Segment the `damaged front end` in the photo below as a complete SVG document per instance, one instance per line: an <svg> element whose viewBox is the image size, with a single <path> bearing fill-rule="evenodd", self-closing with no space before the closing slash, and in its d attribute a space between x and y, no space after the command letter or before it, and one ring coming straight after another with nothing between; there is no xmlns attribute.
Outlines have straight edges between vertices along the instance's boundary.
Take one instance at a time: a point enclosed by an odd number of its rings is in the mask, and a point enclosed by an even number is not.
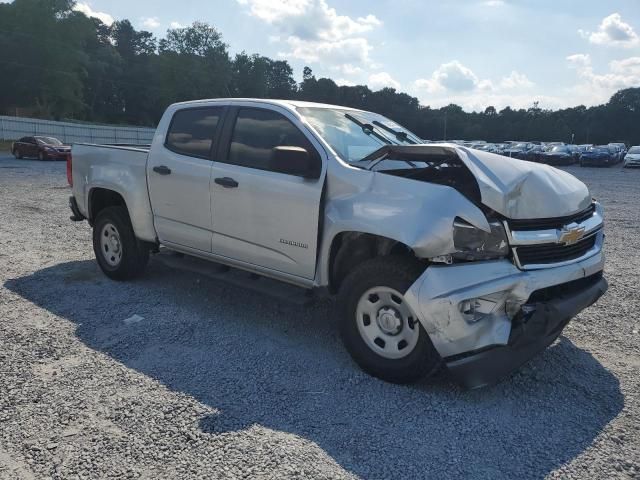
<svg viewBox="0 0 640 480"><path fill-rule="evenodd" d="M447 145L386 146L367 158L368 168L378 173L452 187L470 202L468 210L481 210L487 223L472 221L465 215L453 216L447 205L436 202L432 205L449 219L448 233L432 229L431 233L439 240L439 251L425 241L413 245L417 255L428 259L430 264L409 290L406 297L450 371L465 386L473 388L493 383L510 373L554 341L571 318L596 301L608 288L603 276L604 258L602 250L604 239L602 207L591 200L586 186L569 174L549 167Z"/></svg>

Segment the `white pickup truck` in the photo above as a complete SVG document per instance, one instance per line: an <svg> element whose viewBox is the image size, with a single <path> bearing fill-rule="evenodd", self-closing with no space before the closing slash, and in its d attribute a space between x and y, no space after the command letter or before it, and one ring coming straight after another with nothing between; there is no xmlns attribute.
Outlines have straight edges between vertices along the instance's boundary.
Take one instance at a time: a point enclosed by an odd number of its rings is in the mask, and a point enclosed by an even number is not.
<svg viewBox="0 0 640 480"><path fill-rule="evenodd" d="M103 272L114 280L126 280L142 273L151 253L170 250L185 258L197 257L318 292L337 294L342 337L351 356L366 371L390 382L410 382L430 375L444 363L456 379L470 388L490 384L509 374L556 339L571 318L597 300L608 289L603 274L603 211L582 182L560 169L448 144L426 144L406 129L381 115L349 108L303 102L249 99L216 99L173 104L165 111L150 147L76 144L68 163L73 221L87 220L93 228L94 253Z"/></svg>

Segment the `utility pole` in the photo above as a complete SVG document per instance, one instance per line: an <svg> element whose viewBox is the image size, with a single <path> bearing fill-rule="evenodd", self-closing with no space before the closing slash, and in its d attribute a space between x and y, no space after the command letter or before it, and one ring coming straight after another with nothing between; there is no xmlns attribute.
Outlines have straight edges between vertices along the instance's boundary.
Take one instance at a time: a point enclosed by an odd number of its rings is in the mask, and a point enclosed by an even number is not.
<svg viewBox="0 0 640 480"><path fill-rule="evenodd" d="M444 114L444 131L443 140L445 140L446 142L447 136L447 112L445 109Z"/></svg>

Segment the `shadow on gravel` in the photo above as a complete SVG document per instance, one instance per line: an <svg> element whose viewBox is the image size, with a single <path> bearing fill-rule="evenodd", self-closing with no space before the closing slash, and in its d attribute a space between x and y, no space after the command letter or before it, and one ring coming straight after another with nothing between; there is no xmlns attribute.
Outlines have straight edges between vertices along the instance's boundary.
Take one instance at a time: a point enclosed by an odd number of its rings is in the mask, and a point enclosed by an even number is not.
<svg viewBox="0 0 640 480"><path fill-rule="evenodd" d="M93 261L63 263L5 283L5 287L52 313L76 323L78 338L91 348L106 353L128 367L138 371L217 410L218 414L200 419L201 431L211 435L239 431L256 424L275 431L297 435L318 445L346 470L366 478L455 477L497 478L542 477L578 456L624 407L618 380L588 353L563 338L501 385L476 391L463 391L442 378L429 384L402 386L387 384L361 373L345 352L337 336L332 304L328 303L307 309L290 305L222 283L174 271L152 262L145 277L133 283L116 283L104 278ZM136 313L145 319L129 326L122 321Z"/></svg>

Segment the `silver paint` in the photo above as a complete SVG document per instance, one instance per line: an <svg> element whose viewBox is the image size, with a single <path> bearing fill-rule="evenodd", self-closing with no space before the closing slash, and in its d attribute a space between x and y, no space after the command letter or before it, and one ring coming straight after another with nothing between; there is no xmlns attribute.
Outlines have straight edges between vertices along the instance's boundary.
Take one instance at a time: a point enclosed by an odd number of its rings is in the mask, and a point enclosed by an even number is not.
<svg viewBox="0 0 640 480"><path fill-rule="evenodd" d="M226 100L222 99L176 104L168 108L158 126L147 165L147 151L143 149L74 145L73 154L74 193L81 212L87 217L89 192L97 186L119 192L126 201L137 238L155 242L157 235L170 248L232 265L306 287L328 286L331 244L343 232L369 233L404 243L420 258L445 258L454 252L452 224L457 216L479 229L490 231L489 224L482 210L454 188L362 169L344 162L295 109L304 102L244 99ZM496 344L506 344L511 328L508 305L519 307L534 290L584 277L603 269L602 236L595 251L581 259L551 268L523 271L508 260L429 266L404 296L443 357ZM185 162L184 183L181 187L168 183L155 194L151 180L151 202L147 188L151 167L172 160L164 147L164 137L174 111L193 105L253 105L282 112L302 131L322 155L322 176L315 182L268 172L242 171L243 167L215 163L198 165L199 172L189 170ZM477 179L483 205L511 219L562 217L584 210L592 200L586 186L571 175L555 168L447 144L435 144L410 147L426 155L446 151L455 153ZM475 322L466 321L460 309L460 302L489 295L500 297L498 310ZM559 233L553 230L536 232L509 232L512 244L531 244L557 240ZM243 196L213 187L212 177L229 174L252 189ZM590 232L602 227L601 210L585 227ZM198 187L187 193L184 189L193 175L200 176ZM246 206L241 212L233 211L232 205ZM235 214L240 213L241 222L233 223ZM320 195L324 186L324 199L321 205Z"/></svg>

